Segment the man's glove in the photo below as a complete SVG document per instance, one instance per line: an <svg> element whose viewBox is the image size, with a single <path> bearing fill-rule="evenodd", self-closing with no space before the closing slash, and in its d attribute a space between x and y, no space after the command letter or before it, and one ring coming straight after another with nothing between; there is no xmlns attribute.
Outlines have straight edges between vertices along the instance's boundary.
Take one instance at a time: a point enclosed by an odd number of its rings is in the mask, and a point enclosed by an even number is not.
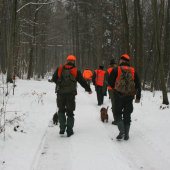
<svg viewBox="0 0 170 170"><path fill-rule="evenodd" d="M107 93L103 93L103 96L107 96Z"/></svg>

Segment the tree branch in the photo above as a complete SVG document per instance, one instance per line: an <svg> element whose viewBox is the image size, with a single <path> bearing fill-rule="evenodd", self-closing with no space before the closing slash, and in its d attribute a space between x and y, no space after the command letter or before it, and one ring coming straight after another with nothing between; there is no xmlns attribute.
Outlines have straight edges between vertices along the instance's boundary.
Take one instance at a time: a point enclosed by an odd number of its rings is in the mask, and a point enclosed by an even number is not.
<svg viewBox="0 0 170 170"><path fill-rule="evenodd" d="M47 5L55 2L53 0L52 2L44 3L38 3L30 2L26 4L16 11L17 13L21 11L20 10L24 8L25 6L30 5Z"/></svg>

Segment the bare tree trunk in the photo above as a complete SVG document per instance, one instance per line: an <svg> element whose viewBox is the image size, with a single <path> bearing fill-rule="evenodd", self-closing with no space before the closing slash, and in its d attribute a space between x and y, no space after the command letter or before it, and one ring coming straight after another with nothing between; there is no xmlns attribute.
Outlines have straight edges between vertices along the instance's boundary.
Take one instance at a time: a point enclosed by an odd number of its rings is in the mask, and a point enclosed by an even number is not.
<svg viewBox="0 0 170 170"><path fill-rule="evenodd" d="M134 47L134 68L137 69L137 58L138 44L138 40L137 29L138 28L137 24L138 26L137 22L138 24L137 17L137 2L138 1L134 0L134 31L135 35L133 36L135 36Z"/></svg>
<svg viewBox="0 0 170 170"><path fill-rule="evenodd" d="M17 0L13 0L12 7L12 17L10 29L10 34L9 49L8 63L7 74L7 82L13 83L12 79L13 69L13 58L14 50L15 34L15 28L16 18L16 14Z"/></svg>
<svg viewBox="0 0 170 170"><path fill-rule="evenodd" d="M42 62L41 75L41 76L44 80L44 74L46 69L45 66L46 68L45 57L45 53L46 51L45 46L45 41L44 43L45 39L45 35L44 35L43 36L43 44L42 48L43 46L42 51L42 57L41 55L42 60L41 58ZM44 33L44 32L43 30L43 35Z"/></svg>
<svg viewBox="0 0 170 170"><path fill-rule="evenodd" d="M160 28L160 24L161 22L159 21L158 14L157 4L157 0L153 0L153 8L154 12L155 26L155 33L156 47L158 52L157 54L159 58L159 61L160 75L162 87L163 99L163 104L167 104L168 105L169 103L167 94L165 78L163 64L163 59L162 54L161 43Z"/></svg>
<svg viewBox="0 0 170 170"><path fill-rule="evenodd" d="M29 67L28 72L27 79L30 79L32 76L33 62L33 57L34 49L36 41L36 36L35 38L36 30L36 24L38 13L37 7L38 7L36 4L36 9L34 17L34 21L33 25L34 23L33 30L33 41L31 47L29 61ZM38 1L39 0L35 1L38 2Z"/></svg>
<svg viewBox="0 0 170 170"><path fill-rule="evenodd" d="M123 12L122 10L123 14L123 20L125 31L125 40L126 48L126 52L130 57L130 49L129 34L129 27L128 18L126 6L126 2L127 1L123 0L123 5L122 3L123 7Z"/></svg>
<svg viewBox="0 0 170 170"><path fill-rule="evenodd" d="M153 49L154 41L155 37L155 33L154 32L151 46L150 53L149 57L147 61L148 61L147 64L144 75L143 86L143 90L145 90L146 74L147 76L148 67L149 67L152 56L153 52L152 53Z"/></svg>
<svg viewBox="0 0 170 170"><path fill-rule="evenodd" d="M76 64L79 69L80 63L80 58L79 45L79 23L78 14L79 16L78 10L77 3L76 6Z"/></svg>
<svg viewBox="0 0 170 170"><path fill-rule="evenodd" d="M103 30L103 11L102 13L103 9L103 5L102 0L100 0L100 51L101 49L100 53L101 63L104 64L104 45Z"/></svg>
<svg viewBox="0 0 170 170"><path fill-rule="evenodd" d="M1 33L2 31L2 18L3 14L2 10L3 12L2 6L3 8L3 0L0 2L0 74L2 70L3 60L3 52L2 39L1 41L2 37Z"/></svg>
<svg viewBox="0 0 170 170"><path fill-rule="evenodd" d="M73 44L72 42L73 46L72 45L73 48L73 54L75 55L76 54L75 49L75 27L73 23L72 24L72 40Z"/></svg>
<svg viewBox="0 0 170 170"><path fill-rule="evenodd" d="M93 56L92 56L92 36L91 36L91 31L89 36L89 61L90 61L90 64L89 64L90 68L88 69L93 70L94 69L94 64L93 64ZM92 14L91 14L91 11L89 10L89 13L90 13L90 22L89 22L89 27L91 28L91 23L92 23ZM90 4L91 4L91 0L90 0ZM90 9L90 8L89 9Z"/></svg>
<svg viewBox="0 0 170 170"><path fill-rule="evenodd" d="M155 81L156 77L157 73L156 75L158 68L158 57L156 54L155 59L155 63L153 69L152 79L151 84L151 90L152 92L155 88L155 83L156 79ZM155 42L155 44L156 44L156 43Z"/></svg>
<svg viewBox="0 0 170 170"><path fill-rule="evenodd" d="M89 49L90 47L89 51L90 49L90 55L89 53L90 57L90 69L93 70L94 68L93 58L92 53L92 37L90 33L90 44Z"/></svg>
<svg viewBox="0 0 170 170"><path fill-rule="evenodd" d="M165 33L164 38L165 36L164 41L164 60L165 64L164 62L165 72L165 77L167 77L169 72L168 72L170 64L169 63L169 50L168 48L170 44L169 41L169 27L170 29L169 24L169 20L170 22L169 18L170 10L169 11L170 7L170 2L168 1L166 16L168 17L166 17L165 28Z"/></svg>
<svg viewBox="0 0 170 170"><path fill-rule="evenodd" d="M137 0L138 17L139 19L139 52L138 50L139 54L138 52L139 58L139 66L138 64L139 70L139 77L141 80L142 82L142 77L143 63L143 26L142 17L141 10L142 12L140 5L140 0Z"/></svg>
<svg viewBox="0 0 170 170"><path fill-rule="evenodd" d="M0 5L2 5L2 7L0 13L0 48L1 52L0 53L1 62L0 64L2 73L4 73L5 75L6 71L7 53L7 41L6 43L7 39L6 36L7 32L6 27L6 18L4 17L5 15L5 9L6 11L5 5L5 1L3 0L2 1Z"/></svg>
<svg viewBox="0 0 170 170"><path fill-rule="evenodd" d="M100 53L100 45L99 41L100 43L99 35L100 37L100 33L99 29L96 29L96 37L97 41L95 42L97 42L96 46L97 50L97 68L101 62ZM97 28L100 28L100 26L99 19L100 21L99 10L101 8L96 8L96 16L97 24Z"/></svg>
<svg viewBox="0 0 170 170"><path fill-rule="evenodd" d="M114 17L115 13L115 10L116 12L115 7L115 2L113 2L112 13L112 20L111 18L112 22L111 35L111 48L110 46L111 50L111 54L110 57L112 58L114 56L114 52L113 48L114 40L113 38L114 34L114 25L115 15Z"/></svg>

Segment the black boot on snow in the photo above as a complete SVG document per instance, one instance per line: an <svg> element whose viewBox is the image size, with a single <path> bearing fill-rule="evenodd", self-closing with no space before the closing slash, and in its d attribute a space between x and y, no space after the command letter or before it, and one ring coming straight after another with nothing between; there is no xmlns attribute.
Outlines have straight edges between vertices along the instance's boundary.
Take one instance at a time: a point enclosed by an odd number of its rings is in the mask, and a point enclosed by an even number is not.
<svg viewBox="0 0 170 170"><path fill-rule="evenodd" d="M125 133L124 125L123 121L118 121L117 124L119 130L119 134L116 138L116 139L121 140L123 137L124 139Z"/></svg>
<svg viewBox="0 0 170 170"><path fill-rule="evenodd" d="M59 133L60 134L64 134L65 132L65 130L61 129Z"/></svg>
<svg viewBox="0 0 170 170"><path fill-rule="evenodd" d="M122 134L118 133L120 134L115 138L119 140L120 140L124 138L125 134Z"/></svg>
<svg viewBox="0 0 170 170"><path fill-rule="evenodd" d="M73 130L71 133L67 133L67 137L69 137L73 135L74 134Z"/></svg>
<svg viewBox="0 0 170 170"><path fill-rule="evenodd" d="M67 128L66 133L67 131L67 137L69 137L74 134L73 130L74 124L74 117L72 116L68 116L67 121Z"/></svg>
<svg viewBox="0 0 170 170"><path fill-rule="evenodd" d="M59 124L60 130L59 134L64 134L66 127L66 117L64 112L58 112L59 121L60 125Z"/></svg>
<svg viewBox="0 0 170 170"><path fill-rule="evenodd" d="M128 140L129 139L129 135L125 135L124 140Z"/></svg>
<svg viewBox="0 0 170 170"><path fill-rule="evenodd" d="M116 121L112 121L113 126L114 125L117 125L117 122Z"/></svg>
<svg viewBox="0 0 170 170"><path fill-rule="evenodd" d="M124 140L128 140L129 139L129 135L130 125L126 125L124 126L125 128L125 135Z"/></svg>

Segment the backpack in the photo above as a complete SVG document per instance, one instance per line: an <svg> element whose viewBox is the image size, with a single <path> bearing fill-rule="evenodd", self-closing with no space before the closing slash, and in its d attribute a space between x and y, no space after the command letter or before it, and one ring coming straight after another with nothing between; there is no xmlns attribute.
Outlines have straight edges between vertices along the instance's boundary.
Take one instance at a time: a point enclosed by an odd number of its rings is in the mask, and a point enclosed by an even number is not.
<svg viewBox="0 0 170 170"><path fill-rule="evenodd" d="M65 69L64 66L61 72L60 78L58 79L57 86L57 92L62 93L76 93L76 85L77 87L76 79L71 73L71 71L70 73L71 68L69 69Z"/></svg>
<svg viewBox="0 0 170 170"><path fill-rule="evenodd" d="M127 69L122 69L124 68L120 66L122 72L121 73L120 77L118 81L118 83L116 83L116 90L121 93L124 94L128 94L126 95L131 94L133 95L133 92L136 91L135 88L135 82L134 82L132 74L130 70L131 67L130 67Z"/></svg>

